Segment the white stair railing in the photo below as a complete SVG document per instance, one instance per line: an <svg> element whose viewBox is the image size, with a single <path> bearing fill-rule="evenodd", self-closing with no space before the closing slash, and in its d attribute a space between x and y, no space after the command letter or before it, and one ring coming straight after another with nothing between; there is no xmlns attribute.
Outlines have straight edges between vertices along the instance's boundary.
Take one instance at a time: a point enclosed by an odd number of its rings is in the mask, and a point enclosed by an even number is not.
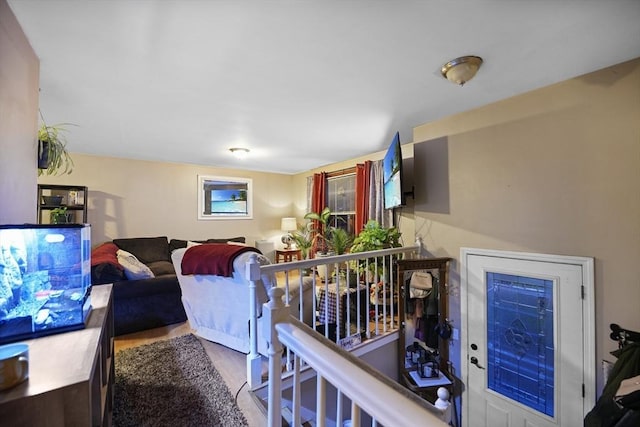
<svg viewBox="0 0 640 427"><path fill-rule="evenodd" d="M290 315L282 299L284 292L281 288L272 288L270 292L270 301L263 306L264 335L268 337L269 347L268 418L268 427L282 426L281 389L282 378L281 363L284 345L291 351L295 359L293 375L294 387L292 406L292 419L290 425L297 426L301 425L300 393L296 391L300 386L300 360L315 371L317 378L316 417L315 426L322 427L326 426L326 383L334 386L339 394L351 400L351 408L349 417L353 426L360 426L362 410L374 420L374 425L381 424L387 426L447 426L451 418L450 408L447 401L438 401L435 406L423 400L312 329ZM342 425L342 416L339 404L336 425ZM445 393L441 389L438 394L448 399Z"/></svg>
<svg viewBox="0 0 640 427"><path fill-rule="evenodd" d="M247 380L249 387L253 389L261 385L262 368L258 342L261 333L258 329L257 297L256 286L263 286L259 279L279 274L284 275L283 283L277 283L285 292L285 304L293 303L289 293L290 281L299 280L298 302L301 310L299 319L311 318L316 325L316 307L322 306L319 326L324 328L324 337L331 337L337 342L350 335L352 328L362 332L364 339L369 339L395 331L400 327L394 323L399 308L392 298L399 290L399 286L396 282L393 259L399 257L420 257L425 250L419 238L415 245L381 250L325 257L278 264L260 265L256 257L252 256L246 266L246 274L250 294L249 311L250 351L247 357ZM303 278L302 272L323 267L328 270L341 265L350 265L355 262L367 271L383 272L380 278L377 274L365 278L365 282L352 283L350 275L320 278L315 274ZM313 296L312 303L305 306L303 302L303 280L312 280ZM380 297L376 297L372 302L371 291L379 292ZM374 325L373 331L369 326L370 315ZM325 297L318 299L316 291ZM350 310L355 307L354 317ZM332 322L328 320L332 314ZM289 364L286 369L292 369Z"/></svg>

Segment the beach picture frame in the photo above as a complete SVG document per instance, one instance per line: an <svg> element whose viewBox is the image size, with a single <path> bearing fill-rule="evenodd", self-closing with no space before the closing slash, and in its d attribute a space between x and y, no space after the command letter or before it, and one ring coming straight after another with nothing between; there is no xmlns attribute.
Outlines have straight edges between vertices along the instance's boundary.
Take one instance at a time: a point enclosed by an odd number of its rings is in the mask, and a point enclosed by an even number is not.
<svg viewBox="0 0 640 427"><path fill-rule="evenodd" d="M252 179L239 177L218 176L206 175L198 175L198 220L242 219L252 219L253 215L252 190Z"/></svg>

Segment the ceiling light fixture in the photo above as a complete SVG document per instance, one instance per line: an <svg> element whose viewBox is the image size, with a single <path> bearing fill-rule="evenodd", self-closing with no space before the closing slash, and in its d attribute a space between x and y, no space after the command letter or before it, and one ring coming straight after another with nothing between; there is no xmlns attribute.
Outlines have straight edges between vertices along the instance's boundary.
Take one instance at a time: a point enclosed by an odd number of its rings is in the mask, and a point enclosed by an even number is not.
<svg viewBox="0 0 640 427"><path fill-rule="evenodd" d="M249 152L249 149L245 148L240 148L234 147L236 148L230 148L229 150L234 156L235 157L239 159L242 159L246 158Z"/></svg>
<svg viewBox="0 0 640 427"><path fill-rule="evenodd" d="M477 56L464 56L451 60L442 66L441 72L444 77L450 81L461 86L473 78L483 62L482 58Z"/></svg>

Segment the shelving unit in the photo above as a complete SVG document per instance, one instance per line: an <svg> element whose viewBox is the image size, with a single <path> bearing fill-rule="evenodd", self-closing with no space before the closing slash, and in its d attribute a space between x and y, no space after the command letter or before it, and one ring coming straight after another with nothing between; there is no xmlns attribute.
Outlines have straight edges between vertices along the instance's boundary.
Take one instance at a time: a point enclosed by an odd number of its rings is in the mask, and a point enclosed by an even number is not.
<svg viewBox="0 0 640 427"><path fill-rule="evenodd" d="M50 214L54 209L61 207L67 207L68 223L87 223L87 208L88 188L85 186L59 185L39 184L38 187L38 195L37 216L39 224L47 224L51 223ZM44 198L46 196L62 196L62 201L60 205L52 204L46 204Z"/></svg>
<svg viewBox="0 0 640 427"><path fill-rule="evenodd" d="M424 385L419 385L411 375L416 372L416 366L408 364L405 356L407 347L406 328L407 322L405 310L400 310L399 317L401 328L398 342L399 370L403 385L420 396L433 403L437 398L437 389L441 386L447 387L453 396L454 384L453 377L448 368L449 356L449 338L438 337L438 343L437 348L439 369L441 373L437 378L426 380ZM433 272L438 280L434 284L437 288L437 319L439 324L447 323L448 313L448 298L449 266L451 258L431 258L429 259L403 260L397 261L397 280L401 287L400 298L400 306L404 308L405 302L409 297L409 285L404 282L407 273L418 272ZM412 337L409 341L416 342L424 348L428 348L425 342Z"/></svg>
<svg viewBox="0 0 640 427"><path fill-rule="evenodd" d="M114 369L114 353L112 293L112 285L93 286L91 294L92 310L84 329L23 341L29 345L29 379L13 388L0 393L0 425L33 426L45 425L53 427L74 426L108 426L112 424Z"/></svg>

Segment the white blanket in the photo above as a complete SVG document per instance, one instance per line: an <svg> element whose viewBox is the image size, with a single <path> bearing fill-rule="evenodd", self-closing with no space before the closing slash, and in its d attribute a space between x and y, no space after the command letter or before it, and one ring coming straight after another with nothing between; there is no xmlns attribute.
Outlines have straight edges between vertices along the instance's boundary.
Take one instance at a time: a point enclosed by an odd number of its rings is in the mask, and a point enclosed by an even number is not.
<svg viewBox="0 0 640 427"><path fill-rule="evenodd" d="M191 327L196 335L244 353L248 353L250 349L249 334L249 292L248 283L244 277L245 266L249 259L256 252L246 252L239 255L234 262L233 278L209 275L181 275L181 261L187 248L175 250L172 254L172 259L182 292L182 301ZM256 312L261 315L262 304L268 301L267 290L272 286L277 284L274 277L263 276L261 281L256 288L257 301ZM303 283L305 312L312 313L312 294L310 280ZM262 328L258 319L258 349L262 354L266 354L266 343L260 337ZM299 301L299 285L290 283L289 289L292 301ZM258 259L261 265L269 264L269 259L259 254ZM299 304L290 304L299 311Z"/></svg>

